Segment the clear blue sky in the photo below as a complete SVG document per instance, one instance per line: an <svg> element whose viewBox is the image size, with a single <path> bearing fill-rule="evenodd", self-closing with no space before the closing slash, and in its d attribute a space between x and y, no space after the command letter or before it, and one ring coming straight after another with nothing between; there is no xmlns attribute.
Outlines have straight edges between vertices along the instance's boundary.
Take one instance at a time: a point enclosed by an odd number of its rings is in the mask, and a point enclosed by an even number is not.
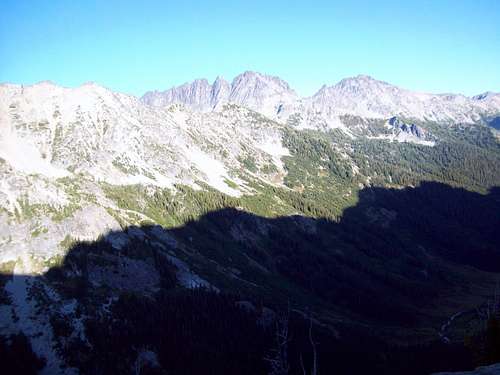
<svg viewBox="0 0 500 375"><path fill-rule="evenodd" d="M301 95L311 95L324 83L332 84L344 77L365 74L411 89L433 92L460 92L470 95L488 90L500 92L500 0L346 1L272 1L250 0L242 1L178 0L174 1L52 0L41 1L1 0L0 5L0 81L28 84L47 79L66 86L74 86L92 80L115 90L140 95L151 89L163 89L201 77L212 80L219 74L230 80L241 71L252 70L277 75L288 81Z"/></svg>

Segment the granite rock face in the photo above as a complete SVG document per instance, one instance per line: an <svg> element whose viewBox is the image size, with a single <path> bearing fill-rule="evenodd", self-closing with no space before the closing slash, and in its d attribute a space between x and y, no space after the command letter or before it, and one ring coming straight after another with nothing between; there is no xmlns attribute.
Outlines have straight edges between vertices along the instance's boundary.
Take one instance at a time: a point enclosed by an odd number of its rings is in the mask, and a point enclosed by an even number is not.
<svg viewBox="0 0 500 375"><path fill-rule="evenodd" d="M161 92L155 91L146 93L141 99L146 104L159 107L174 104L182 104L193 110L208 111L221 108L223 104L231 103L240 105L267 115L273 115L277 113L279 108L286 104L293 103L298 97L285 81L273 76L248 71L239 75L230 83L219 76L211 85L206 79L200 79Z"/></svg>
<svg viewBox="0 0 500 375"><path fill-rule="evenodd" d="M400 120L396 117L393 117L389 119L388 123L396 129L400 130L403 132L416 137L420 139L425 139L426 137L426 131L421 127L415 124L411 123L409 124L404 122Z"/></svg>

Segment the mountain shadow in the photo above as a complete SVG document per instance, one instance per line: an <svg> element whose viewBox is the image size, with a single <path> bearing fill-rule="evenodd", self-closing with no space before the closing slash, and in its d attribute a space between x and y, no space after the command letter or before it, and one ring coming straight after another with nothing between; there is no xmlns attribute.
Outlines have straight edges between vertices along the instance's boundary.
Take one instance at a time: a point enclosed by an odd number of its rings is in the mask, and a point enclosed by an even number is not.
<svg viewBox="0 0 500 375"><path fill-rule="evenodd" d="M4 334L0 347L0 356L6 369L32 374L42 366L47 373L62 372L67 365L89 374L269 374L271 361L276 355L276 322L287 322L290 334L286 341L290 374L302 374L302 364L308 372L312 365L315 346L320 374L352 374L369 372L375 374L425 374L435 371L474 368L474 356L462 343L466 326L473 318L476 309L493 294L500 268L500 188L494 188L486 195L438 183L424 182L415 188L393 189L374 187L361 189L357 205L346 209L338 222L302 216L270 218L260 217L236 208L226 208L208 213L177 228L164 228L155 225L133 226L107 234L93 242L73 242L64 258L40 276L3 274L1 279L0 314ZM34 352L45 358L40 362L30 350L30 344L23 335L15 335L21 330L29 337ZM455 313L462 313L469 321L450 319Z"/></svg>

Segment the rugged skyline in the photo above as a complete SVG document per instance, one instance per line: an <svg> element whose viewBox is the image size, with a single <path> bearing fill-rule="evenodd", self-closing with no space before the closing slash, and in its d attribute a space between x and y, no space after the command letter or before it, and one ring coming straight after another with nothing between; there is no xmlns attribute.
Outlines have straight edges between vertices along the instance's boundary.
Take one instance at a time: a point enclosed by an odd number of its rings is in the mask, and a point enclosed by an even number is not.
<svg viewBox="0 0 500 375"><path fill-rule="evenodd" d="M383 0L375 2L363 0L351 2L315 0L311 2L278 0L271 3L260 0L254 2L213 0L201 3L191 0L182 3L151 0L143 4L133 0L81 3L62 0L32 2L6 0L0 6L0 41L2 60L0 82L30 84L47 79L72 88L92 79L113 90L140 95L149 90L176 86L200 76L213 81L217 75L232 77L245 70L254 70L279 75L288 80L301 96L311 96L324 82L329 85L345 77L367 74L415 91L443 92L450 91L474 95L482 90L500 91L500 84L497 63L500 59L498 32L500 4L493 0L474 2L445 0L433 2Z"/></svg>
<svg viewBox="0 0 500 375"><path fill-rule="evenodd" d="M366 75L345 78L330 86L324 84L316 93L309 97L300 97L287 82L278 77L250 71L237 75L230 83L220 76L211 84L205 79L199 79L162 91L153 91L145 93L141 98L144 103L158 107L178 103L186 105L189 109L203 111L215 110L225 103L235 103L252 109L276 119L285 119L292 114L298 112L320 113L333 122L337 116L346 114L368 118L386 118L396 115L422 120L466 122L471 123L479 120L481 116L491 116L496 114L500 105L500 93L485 92L469 97L459 94L448 93L434 94L412 91L378 80Z"/></svg>

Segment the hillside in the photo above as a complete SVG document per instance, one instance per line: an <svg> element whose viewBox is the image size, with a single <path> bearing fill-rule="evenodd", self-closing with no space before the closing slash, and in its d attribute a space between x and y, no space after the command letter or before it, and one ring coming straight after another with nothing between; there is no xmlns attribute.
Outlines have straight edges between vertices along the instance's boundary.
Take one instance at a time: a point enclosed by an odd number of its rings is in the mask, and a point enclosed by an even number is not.
<svg viewBox="0 0 500 375"><path fill-rule="evenodd" d="M32 86L0 85L0 335L0 354L9 353L14 367L20 352L33 350L34 355L46 360L41 373L130 373L138 366L154 373L268 373L274 342L275 324L287 311L293 340L290 344L291 373L300 373L301 353L309 367L312 355L307 330L310 323L318 342L320 373L357 373L368 369L379 374L417 374L474 367L474 356L462 345L469 326L479 319L472 313L494 295L500 264L498 225L500 221L500 149L495 125L500 115L500 94L489 93L472 97L415 93L366 76L345 79L333 86L325 86L310 98L301 98L283 79L246 71L230 83L219 77L212 85L203 79L162 92L149 92L141 98L117 93L93 83L67 89L46 81ZM193 352L201 360L187 366ZM458 312L462 317L444 325Z"/></svg>

